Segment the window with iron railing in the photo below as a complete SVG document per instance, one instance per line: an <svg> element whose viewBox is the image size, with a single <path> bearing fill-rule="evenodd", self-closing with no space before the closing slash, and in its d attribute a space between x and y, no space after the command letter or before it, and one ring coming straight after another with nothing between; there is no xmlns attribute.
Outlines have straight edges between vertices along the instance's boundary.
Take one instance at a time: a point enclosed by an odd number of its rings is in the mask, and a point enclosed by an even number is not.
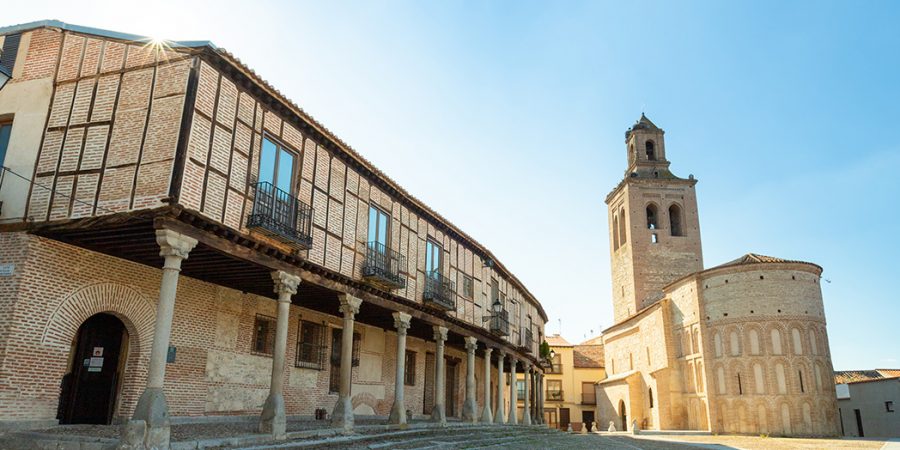
<svg viewBox="0 0 900 450"><path fill-rule="evenodd" d="M267 181L262 181L255 185L252 210L247 220L247 228L264 234L296 249L309 249L312 245L312 240L310 232L312 209L292 195Z"/></svg>
<svg viewBox="0 0 900 450"><path fill-rule="evenodd" d="M271 317L260 315L256 315L254 322L252 352L256 354L271 356L274 351L274 347L276 319Z"/></svg>
<svg viewBox="0 0 900 450"><path fill-rule="evenodd" d="M551 368L549 373L555 374L559 374L563 373L561 358L561 354L555 354L551 360Z"/></svg>
<svg viewBox="0 0 900 450"><path fill-rule="evenodd" d="M545 400L550 401L563 401L564 399L561 380L546 380L546 385Z"/></svg>
<svg viewBox="0 0 900 450"><path fill-rule="evenodd" d="M376 241L367 243L367 248L366 259L363 268L363 277L373 283L387 290L398 289L403 289L406 285L406 279L399 273L405 269L406 261L404 256L400 255L400 253L388 248L383 244Z"/></svg>
<svg viewBox="0 0 900 450"><path fill-rule="evenodd" d="M497 311L492 311L491 315L487 316L487 320L489 321L489 331L494 334L500 336L508 336L510 331L509 320L509 313L504 309Z"/></svg>
<svg viewBox="0 0 900 450"><path fill-rule="evenodd" d="M517 400L520 401L524 401L525 397L525 381L523 380L516 380L517 386L516 385L517 390Z"/></svg>
<svg viewBox="0 0 900 450"><path fill-rule="evenodd" d="M321 324L305 321L301 321L295 364L295 367L322 370L324 367L325 357L327 348L325 338L326 327Z"/></svg>
<svg viewBox="0 0 900 450"><path fill-rule="evenodd" d="M416 370L416 353L412 351L407 350L405 354L404 375L404 384L408 386L415 386Z"/></svg>
<svg viewBox="0 0 900 450"><path fill-rule="evenodd" d="M426 274L425 279L424 299L425 304L440 309L448 311L456 310L456 301L455 282L444 276L438 270L434 270Z"/></svg>

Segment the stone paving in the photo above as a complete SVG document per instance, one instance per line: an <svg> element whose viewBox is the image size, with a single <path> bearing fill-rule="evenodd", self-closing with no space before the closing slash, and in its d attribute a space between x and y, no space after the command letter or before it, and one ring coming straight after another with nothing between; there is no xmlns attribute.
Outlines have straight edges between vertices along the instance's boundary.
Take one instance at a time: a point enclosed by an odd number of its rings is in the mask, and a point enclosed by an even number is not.
<svg viewBox="0 0 900 450"><path fill-rule="evenodd" d="M885 439L871 438L837 438L833 439L793 438L780 438L772 437L725 435L709 436L638 435L635 439L644 442L676 442L697 445L714 445L719 447L708 447L711 448L736 448L748 450L808 450L831 449L883 449L891 448Z"/></svg>

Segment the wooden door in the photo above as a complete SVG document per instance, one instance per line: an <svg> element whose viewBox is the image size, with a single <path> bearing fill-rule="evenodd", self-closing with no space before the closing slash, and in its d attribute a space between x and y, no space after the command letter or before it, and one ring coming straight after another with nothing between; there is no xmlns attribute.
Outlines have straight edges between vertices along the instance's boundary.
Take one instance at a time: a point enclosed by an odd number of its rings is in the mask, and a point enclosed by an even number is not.
<svg viewBox="0 0 900 450"><path fill-rule="evenodd" d="M60 418L62 423L73 424L110 424L113 415L120 376L120 354L122 350L125 333L124 324L114 316L102 313L93 316L83 323L77 334L75 356L72 369L65 382L62 390Z"/></svg>

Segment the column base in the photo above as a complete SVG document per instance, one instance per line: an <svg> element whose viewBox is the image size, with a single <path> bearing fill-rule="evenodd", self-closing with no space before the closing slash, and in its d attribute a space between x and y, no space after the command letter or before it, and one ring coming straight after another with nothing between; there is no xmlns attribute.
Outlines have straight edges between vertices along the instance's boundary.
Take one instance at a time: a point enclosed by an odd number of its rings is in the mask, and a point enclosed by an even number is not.
<svg viewBox="0 0 900 450"><path fill-rule="evenodd" d="M513 411L511 411L508 416L507 423L508 424L513 425L517 425L518 421L517 412Z"/></svg>
<svg viewBox="0 0 900 450"><path fill-rule="evenodd" d="M491 409L490 406L486 406L483 410L481 418L481 422L484 423L492 423L493 421L493 414Z"/></svg>
<svg viewBox="0 0 900 450"><path fill-rule="evenodd" d="M435 404L432 409L431 417L431 421L439 423L442 425L446 425L446 418L445 409L443 404Z"/></svg>
<svg viewBox="0 0 900 450"><path fill-rule="evenodd" d="M498 409L498 410L495 415L494 419L494 423L500 424L504 424L506 421L505 415L503 409Z"/></svg>
<svg viewBox="0 0 900 450"><path fill-rule="evenodd" d="M523 417L523 422L522 420L523 425L532 425L532 421L529 413L526 408L526 410Z"/></svg>
<svg viewBox="0 0 900 450"><path fill-rule="evenodd" d="M286 418L283 394L270 394L267 399L263 408L260 419L259 430L262 433L270 434L277 439L284 439L286 436Z"/></svg>
<svg viewBox="0 0 900 450"><path fill-rule="evenodd" d="M388 423L392 425L403 425L407 424L407 419L405 405L402 404L395 401L390 412Z"/></svg>
<svg viewBox="0 0 900 450"><path fill-rule="evenodd" d="M332 413L331 423L333 427L341 428L346 432L352 431L354 424L354 420L352 402L349 396L344 397L340 397L336 403Z"/></svg>
<svg viewBox="0 0 900 450"><path fill-rule="evenodd" d="M170 440L170 423L166 399L162 388L146 388L142 394L136 406L132 419L126 423L123 438L124 444L134 445L136 440L142 438L145 448L153 448L168 449Z"/></svg>
<svg viewBox="0 0 900 450"><path fill-rule="evenodd" d="M477 405L474 399L468 399L463 403L462 416L463 421L470 422L474 423L477 422Z"/></svg>

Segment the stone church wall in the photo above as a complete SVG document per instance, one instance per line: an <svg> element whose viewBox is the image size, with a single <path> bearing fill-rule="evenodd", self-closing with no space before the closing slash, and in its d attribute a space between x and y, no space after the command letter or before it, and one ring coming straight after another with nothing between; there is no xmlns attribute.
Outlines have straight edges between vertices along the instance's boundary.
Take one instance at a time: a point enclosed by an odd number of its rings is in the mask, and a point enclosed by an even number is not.
<svg viewBox="0 0 900 450"><path fill-rule="evenodd" d="M820 269L814 265L786 263L742 266L711 271L701 279L705 332L710 338L705 347L709 369L708 387L715 414L711 431L748 434L804 435L836 435L836 404L832 373L819 280Z"/></svg>

